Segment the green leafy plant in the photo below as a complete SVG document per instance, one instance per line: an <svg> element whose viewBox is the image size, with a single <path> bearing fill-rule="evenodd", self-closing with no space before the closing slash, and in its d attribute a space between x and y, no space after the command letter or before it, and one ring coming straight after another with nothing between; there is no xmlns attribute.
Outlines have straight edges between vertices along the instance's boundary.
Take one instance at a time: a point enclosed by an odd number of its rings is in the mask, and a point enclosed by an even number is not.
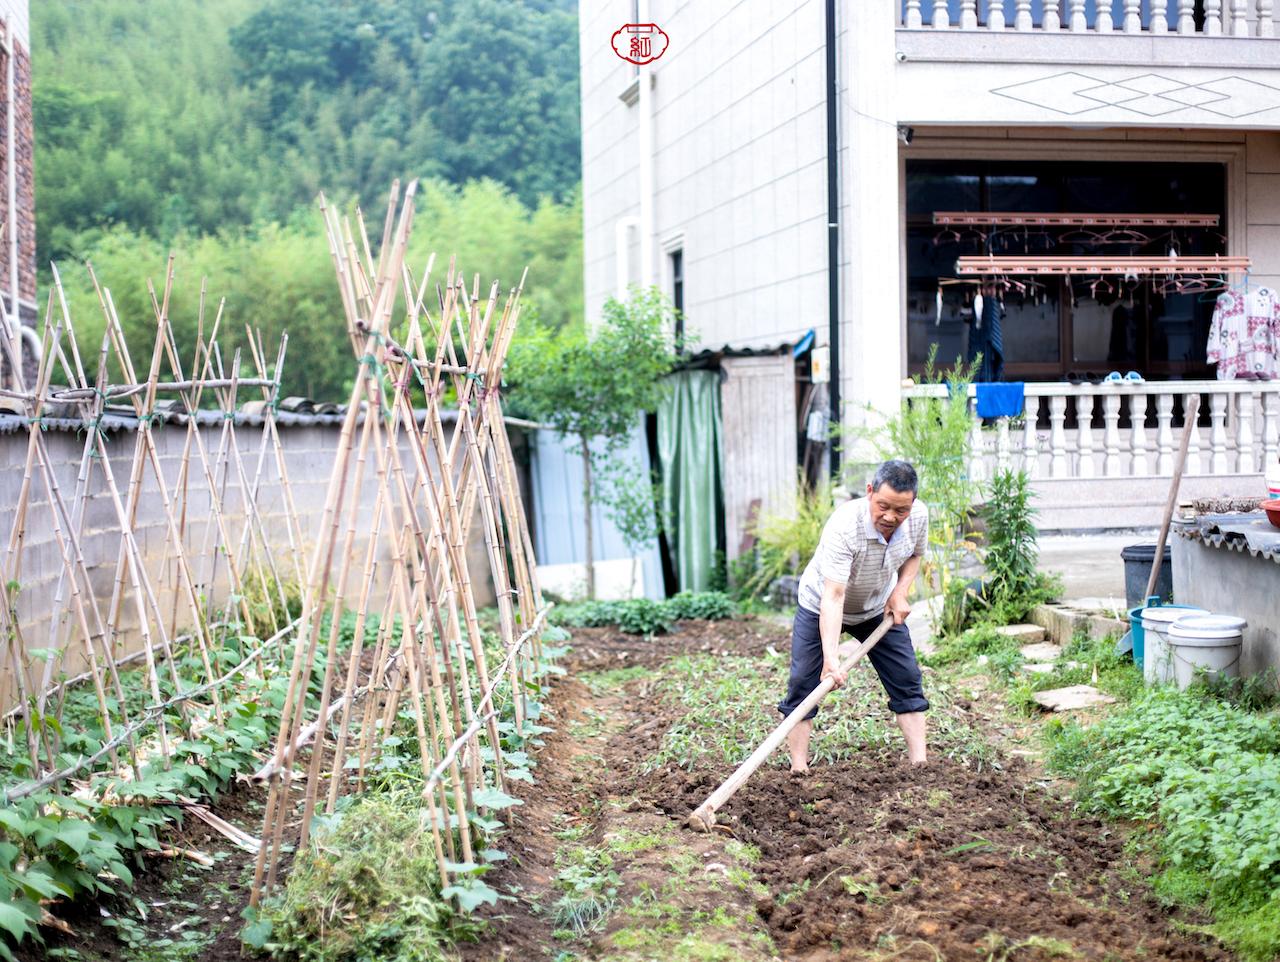
<svg viewBox="0 0 1280 962"><path fill-rule="evenodd" d="M395 962L442 962L453 957L452 943L475 934L477 924L454 912L440 890L439 871L426 812L412 792L363 796L334 818L319 822L307 848L298 855L282 893L266 900L245 934L274 957L323 962L356 959L383 959ZM482 901L490 900L472 866L460 866L464 889Z"/></svg>
<svg viewBox="0 0 1280 962"><path fill-rule="evenodd" d="M780 576L800 573L816 551L823 529L834 507L831 489L825 483L812 488L800 483L793 507L786 511L764 513L757 520L755 531L756 541L753 554L735 563L732 579L735 595L741 599L758 598L765 594Z"/></svg>
<svg viewBox="0 0 1280 962"><path fill-rule="evenodd" d="M1034 606L1053 597L1060 587L1055 580L1038 571L1037 530L1034 521L1036 511L1030 504L1031 493L1026 472L1006 470L996 473L990 483L983 514L986 525L985 563L987 578L984 588L984 598L990 606L990 617L999 624L1022 621Z"/></svg>
<svg viewBox="0 0 1280 962"><path fill-rule="evenodd" d="M943 595L942 611L936 627L942 635L959 634L972 615L973 598L960 569L980 552L971 529L972 509L980 494L980 485L969 476L974 418L967 399L975 365L959 363L946 372L936 369L936 344L930 351L922 382L947 388L936 396L906 399L901 409L863 435L881 459L900 458L914 465L920 478L918 496L929 508L929 551L923 568L924 582L933 584Z"/></svg>
<svg viewBox="0 0 1280 962"><path fill-rule="evenodd" d="M732 618L736 612L736 606L730 596L723 592L712 591L702 592L686 592L678 593L667 600L666 605L671 617L677 620L721 620Z"/></svg>
<svg viewBox="0 0 1280 962"><path fill-rule="evenodd" d="M561 434L576 439L582 461L584 493L584 539L588 600L595 597L594 564L591 517L593 501L600 500L626 522L637 517L632 489L626 485L593 489L593 476L598 470L597 459L614 457L634 431L642 414L656 409L665 389L661 379L671 371L675 357L668 332L674 328L674 308L658 288L633 289L625 302L610 298L604 306L602 321L592 333L580 327L566 327L556 332L540 326L521 336L511 347L506 375L512 386L512 408L551 426ZM629 537L649 537L647 526L631 526ZM595 441L603 450L592 450Z"/></svg>
<svg viewBox="0 0 1280 962"><path fill-rule="evenodd" d="M665 604L649 599L632 599L620 605L618 624L620 629L626 633L648 635L669 632L673 620Z"/></svg>
<svg viewBox="0 0 1280 962"><path fill-rule="evenodd" d="M1076 778L1082 806L1119 818L1157 824L1161 828L1143 837L1164 870L1155 887L1176 901L1208 902L1216 918L1215 929L1250 962L1265 962L1280 953L1280 903L1273 895L1280 887L1280 837L1274 829L1280 822L1280 715L1250 713L1203 693L1156 689L1144 692L1091 729L1065 725L1052 731L1051 766Z"/></svg>
<svg viewBox="0 0 1280 962"><path fill-rule="evenodd" d="M610 602L590 601L556 607L551 616L556 624L574 627L599 627L617 625L626 633L649 634L668 632L675 621L692 619L719 620L733 617L738 608L729 596L721 592L681 592L663 603L644 598Z"/></svg>

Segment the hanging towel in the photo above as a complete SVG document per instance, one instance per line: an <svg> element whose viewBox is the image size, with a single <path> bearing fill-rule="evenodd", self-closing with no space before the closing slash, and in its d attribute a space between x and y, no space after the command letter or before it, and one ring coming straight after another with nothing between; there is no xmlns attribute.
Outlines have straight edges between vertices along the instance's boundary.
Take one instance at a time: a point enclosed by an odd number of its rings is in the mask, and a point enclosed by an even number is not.
<svg viewBox="0 0 1280 962"><path fill-rule="evenodd" d="M991 383L977 382L975 387L977 415L982 418L1011 417L1021 415L1024 411L1024 382L1009 382Z"/></svg>

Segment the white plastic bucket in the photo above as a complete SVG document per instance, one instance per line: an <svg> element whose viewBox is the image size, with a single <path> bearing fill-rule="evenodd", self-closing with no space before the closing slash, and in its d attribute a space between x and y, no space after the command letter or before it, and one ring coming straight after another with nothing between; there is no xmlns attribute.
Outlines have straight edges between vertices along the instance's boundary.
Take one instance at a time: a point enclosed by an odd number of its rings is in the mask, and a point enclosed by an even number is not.
<svg viewBox="0 0 1280 962"><path fill-rule="evenodd" d="M1199 615L1193 614L1182 617L1168 627L1167 640L1172 656L1175 679L1179 689L1186 689L1201 671L1211 679L1222 677L1238 678L1242 644L1242 631L1248 625L1244 619L1232 616L1209 614Z"/></svg>
<svg viewBox="0 0 1280 962"><path fill-rule="evenodd" d="M1144 641L1143 674L1146 684L1168 684L1174 680L1174 665L1168 641L1168 631L1172 623L1185 616L1210 614L1203 608L1169 605L1147 607L1141 612Z"/></svg>

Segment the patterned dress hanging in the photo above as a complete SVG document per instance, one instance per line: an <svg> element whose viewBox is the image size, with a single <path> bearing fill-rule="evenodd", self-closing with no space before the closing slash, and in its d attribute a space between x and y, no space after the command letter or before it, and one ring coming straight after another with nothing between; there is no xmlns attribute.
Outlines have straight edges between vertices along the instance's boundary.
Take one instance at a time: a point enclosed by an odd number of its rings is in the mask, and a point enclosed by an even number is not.
<svg viewBox="0 0 1280 962"><path fill-rule="evenodd" d="M1280 294L1273 288L1261 287L1245 292L1232 290L1223 293L1217 300L1211 324L1206 353L1207 361L1217 365L1217 379L1222 380L1269 380L1277 376L1277 350L1280 345Z"/></svg>

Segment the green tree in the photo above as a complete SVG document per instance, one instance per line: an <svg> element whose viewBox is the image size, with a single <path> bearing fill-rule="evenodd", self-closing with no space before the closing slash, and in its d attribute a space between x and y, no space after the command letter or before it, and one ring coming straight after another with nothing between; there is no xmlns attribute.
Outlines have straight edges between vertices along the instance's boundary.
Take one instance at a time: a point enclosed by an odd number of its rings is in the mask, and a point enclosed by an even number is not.
<svg viewBox="0 0 1280 962"><path fill-rule="evenodd" d="M675 358L669 333L674 329L674 311L668 299L657 289L633 289L626 303L611 298L604 306L602 321L593 335L575 325L555 331L539 326L513 343L506 376L512 385L512 402L524 413L577 440L583 467L587 588L588 597L595 598L591 516L593 500L593 441L603 441L603 449L596 457L612 458L622 448L642 413L655 410L665 390L662 377L671 371ZM625 488L619 498L621 518L634 513L630 491ZM603 492L606 505L610 494Z"/></svg>

